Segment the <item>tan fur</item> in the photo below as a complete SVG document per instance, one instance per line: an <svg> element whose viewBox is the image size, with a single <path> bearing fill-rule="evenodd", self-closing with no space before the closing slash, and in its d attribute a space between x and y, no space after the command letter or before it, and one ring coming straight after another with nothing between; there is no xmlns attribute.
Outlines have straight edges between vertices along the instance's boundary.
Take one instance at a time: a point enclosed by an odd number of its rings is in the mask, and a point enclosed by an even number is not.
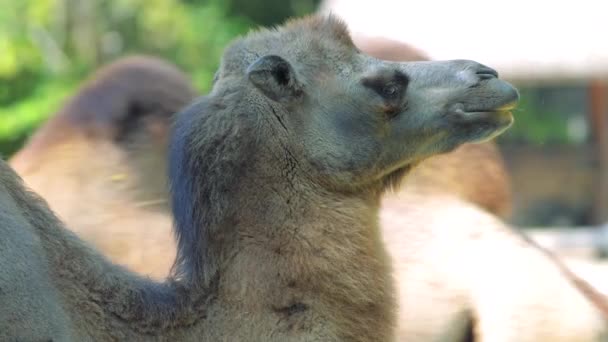
<svg viewBox="0 0 608 342"><path fill-rule="evenodd" d="M603 318L608 322L608 297L606 296L594 286L574 272L567 264L556 255L527 236L522 234L522 237L533 247L546 256L549 260L553 261L554 265L558 268L564 277L570 281L589 301L593 303L595 307L601 311Z"/></svg>
<svg viewBox="0 0 608 342"><path fill-rule="evenodd" d="M403 193L392 198L385 199L382 219L385 241L394 260L396 278L399 284L400 312L400 335L401 340L458 341L466 337L469 319L473 319L476 341L604 341L607 327L600 310L573 284L565 278L560 268L550 259L498 220L474 206L454 196Z"/></svg>
<svg viewBox="0 0 608 342"><path fill-rule="evenodd" d="M511 210L511 181L499 150L493 142L478 144L466 144L447 154L435 156L420 164L404 181L401 191L406 192L427 193L431 196L437 193L443 193L455 195L468 202L473 203L493 214L503 218L509 217Z"/></svg>
<svg viewBox="0 0 608 342"><path fill-rule="evenodd" d="M36 160L37 167L21 173L27 185L37 192L48 201L51 208L66 224L72 230L85 240L93 244L114 262L124 265L129 268L159 279L166 277L175 257L175 245L171 231L172 222L167 208L167 194L151 192L145 196L135 196L146 192L140 190L140 179L150 179L142 175L143 169L137 168L133 161L115 145L110 142L90 140L80 137L72 137L62 143L51 145L43 151L39 151L30 161ZM144 172L153 175L165 166L165 161L158 161ZM141 158L145 154L162 153L154 151L142 152ZM159 180L156 186L160 187L165 184L165 180ZM90 158L102 154L104 158Z"/></svg>
<svg viewBox="0 0 608 342"><path fill-rule="evenodd" d="M563 259L563 261L567 267L582 278L586 280L596 288L604 297L608 298L608 263L605 259L597 260L590 260L586 258L568 257Z"/></svg>

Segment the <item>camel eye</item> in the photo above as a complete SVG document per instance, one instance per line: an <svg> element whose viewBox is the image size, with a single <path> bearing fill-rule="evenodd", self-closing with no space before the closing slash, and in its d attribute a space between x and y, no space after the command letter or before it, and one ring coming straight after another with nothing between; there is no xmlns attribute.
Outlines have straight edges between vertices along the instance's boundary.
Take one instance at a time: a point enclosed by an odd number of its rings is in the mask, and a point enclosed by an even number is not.
<svg viewBox="0 0 608 342"><path fill-rule="evenodd" d="M387 98L392 98L396 97L399 93L400 88L397 84L393 83L388 83L382 90L382 95Z"/></svg>
<svg viewBox="0 0 608 342"><path fill-rule="evenodd" d="M397 101L404 96L404 93L408 83L408 77L400 72L396 72L389 75L378 75L374 77L370 77L363 79L363 85L372 90L382 97L386 101L391 101L389 102Z"/></svg>

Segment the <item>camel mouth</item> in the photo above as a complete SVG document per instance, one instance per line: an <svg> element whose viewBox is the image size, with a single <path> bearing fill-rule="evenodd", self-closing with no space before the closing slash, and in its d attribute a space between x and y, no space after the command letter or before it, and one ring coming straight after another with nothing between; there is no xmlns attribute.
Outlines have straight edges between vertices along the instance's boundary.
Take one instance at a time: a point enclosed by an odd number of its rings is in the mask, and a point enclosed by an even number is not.
<svg viewBox="0 0 608 342"><path fill-rule="evenodd" d="M505 110L499 109L501 110L477 111L471 111L463 112L461 118L462 116L463 121L467 121L471 123L475 123L476 122L481 123L485 122L489 123L493 123L499 127L505 126L509 126L513 123L514 119L511 110Z"/></svg>
<svg viewBox="0 0 608 342"><path fill-rule="evenodd" d="M474 105L463 103L457 103L450 108L448 115L455 121L468 126L472 126L479 125L481 130L489 130L492 126L502 131L511 126L514 120L512 110L516 108L519 100L519 94L517 90L509 84L505 82L499 82L499 87L498 91L494 91L494 96L487 97L486 103Z"/></svg>
<svg viewBox="0 0 608 342"><path fill-rule="evenodd" d="M456 109L455 112L459 112L465 115L479 113L495 113L510 112L517 107L518 99L512 100L507 98L506 103L487 108L479 107L481 108L468 108L465 110L461 108Z"/></svg>
<svg viewBox="0 0 608 342"><path fill-rule="evenodd" d="M464 114L487 113L503 113L513 110L517 105L519 101L520 95L517 89L507 82L496 78L482 81L482 86L476 88L476 91L467 95L461 100L462 102L454 104L451 110L457 112L464 112Z"/></svg>
<svg viewBox="0 0 608 342"><path fill-rule="evenodd" d="M518 103L518 99L514 99L516 100L511 100L505 104L491 111L510 111L516 108L516 107Z"/></svg>
<svg viewBox="0 0 608 342"><path fill-rule="evenodd" d="M513 115L510 109L514 108L512 105L500 107L492 110L461 111L454 111L449 114L451 129L455 129L463 139L470 143L481 143L493 139L511 127L514 121Z"/></svg>

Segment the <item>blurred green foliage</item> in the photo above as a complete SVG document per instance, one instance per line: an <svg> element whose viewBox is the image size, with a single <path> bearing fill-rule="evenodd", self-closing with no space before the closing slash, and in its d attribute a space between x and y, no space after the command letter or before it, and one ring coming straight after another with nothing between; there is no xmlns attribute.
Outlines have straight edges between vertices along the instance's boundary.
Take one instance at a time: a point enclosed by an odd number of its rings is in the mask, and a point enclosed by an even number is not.
<svg viewBox="0 0 608 342"><path fill-rule="evenodd" d="M43 82L33 90L26 99L4 107L0 107L0 155L9 155L18 150L24 141L31 132L52 113L59 108L63 100L69 96L74 90L75 86L72 82L66 82L50 81L48 82Z"/></svg>

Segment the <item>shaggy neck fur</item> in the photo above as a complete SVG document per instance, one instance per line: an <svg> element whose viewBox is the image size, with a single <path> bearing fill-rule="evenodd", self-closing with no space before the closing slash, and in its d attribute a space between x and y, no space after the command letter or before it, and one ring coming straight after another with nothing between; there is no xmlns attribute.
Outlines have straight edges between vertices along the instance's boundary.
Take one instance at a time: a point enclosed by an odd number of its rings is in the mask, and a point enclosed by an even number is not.
<svg viewBox="0 0 608 342"><path fill-rule="evenodd" d="M378 230L379 192L365 191L355 194L331 194L309 180L305 169L284 144L285 128L270 114L257 118L236 99L245 91L233 89L219 96L206 98L183 113L177 124L170 153L170 176L175 224L178 240L178 257L174 270L176 278L192 285L197 284L206 288L219 281L219 291L229 300L237 300L249 311L261 305L274 308L268 315L291 316L311 309L314 316L332 321L338 338L355 341L388 340L392 333L393 314L390 269ZM266 127L272 127L275 139L271 144L258 139L260 123L255 120L266 120ZM237 104L229 109L222 106L225 102ZM268 113L274 112L273 108L263 108Z"/></svg>

